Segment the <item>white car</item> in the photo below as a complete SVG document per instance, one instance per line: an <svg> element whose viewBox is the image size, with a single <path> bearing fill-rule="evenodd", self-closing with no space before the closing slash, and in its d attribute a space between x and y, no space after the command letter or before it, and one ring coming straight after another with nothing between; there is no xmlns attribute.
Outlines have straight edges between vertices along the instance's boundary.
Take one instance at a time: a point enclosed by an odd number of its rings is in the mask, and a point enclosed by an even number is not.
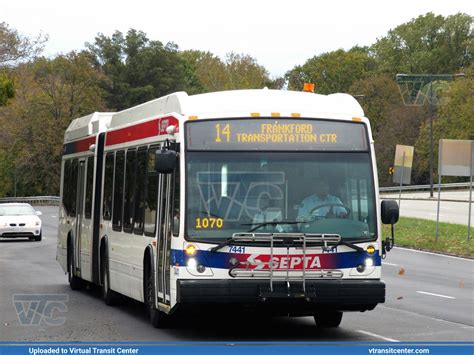
<svg viewBox="0 0 474 355"><path fill-rule="evenodd" d="M30 239L30 240L41 241L42 237L42 220L37 216L41 215L41 211L36 211L31 205L24 203L2 203L0 206L0 238L11 238L26 237Z"/></svg>

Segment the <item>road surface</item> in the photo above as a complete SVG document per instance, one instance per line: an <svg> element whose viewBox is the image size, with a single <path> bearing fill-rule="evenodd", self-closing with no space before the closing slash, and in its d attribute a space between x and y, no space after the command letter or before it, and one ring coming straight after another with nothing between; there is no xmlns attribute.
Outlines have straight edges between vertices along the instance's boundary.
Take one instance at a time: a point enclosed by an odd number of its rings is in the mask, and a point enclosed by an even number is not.
<svg viewBox="0 0 474 355"><path fill-rule="evenodd" d="M232 312L231 307L226 314L182 319L170 329L160 330L152 328L147 319L142 305L130 300L117 307L107 307L94 290L73 291L69 288L66 277L55 260L56 246L57 207L41 207L44 240L40 242L0 240L0 341L44 342L48 341L69 341L73 342L98 341L104 342L121 341L344 341L352 342L405 341L427 342L442 341L472 341L474 337L473 273L474 261L401 249L392 250L383 264L383 277L387 285L386 303L378 306L375 310L363 313L345 313L341 326L337 329L321 330L315 327L313 318L277 318L271 319L243 316ZM47 325L44 321L38 325L25 326L20 324L13 301L14 294L42 294L67 296L65 322L62 326Z"/></svg>
<svg viewBox="0 0 474 355"><path fill-rule="evenodd" d="M437 192L435 191L434 199L429 199L429 192L412 192L402 193L402 198L414 198L420 200L401 200L400 207L400 215L406 217L410 217L433 220L436 220L437 212ZM444 222L468 225L469 191L442 191L441 195L441 199L450 200L457 200L465 202L457 202L441 201L440 206L440 221ZM380 198L390 198L398 201L398 193L396 194L383 194ZM471 205L471 226L474 226L474 205Z"/></svg>

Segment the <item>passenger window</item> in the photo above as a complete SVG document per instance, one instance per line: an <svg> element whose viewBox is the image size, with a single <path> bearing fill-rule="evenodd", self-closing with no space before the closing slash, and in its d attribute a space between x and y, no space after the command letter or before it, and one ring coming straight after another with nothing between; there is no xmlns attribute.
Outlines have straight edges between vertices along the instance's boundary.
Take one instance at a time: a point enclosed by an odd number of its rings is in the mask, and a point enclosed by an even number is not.
<svg viewBox="0 0 474 355"><path fill-rule="evenodd" d="M66 160L64 164L63 181L63 190L62 201L63 205L66 215L68 215L70 210L70 189L71 185L70 181L71 167L71 160Z"/></svg>
<svg viewBox="0 0 474 355"><path fill-rule="evenodd" d="M69 200L70 207L69 212L69 216L74 217L76 216L77 196L78 173L78 160L74 158L71 163L70 179Z"/></svg>
<svg viewBox="0 0 474 355"><path fill-rule="evenodd" d="M93 192L93 183L94 161L94 157L89 157L87 160L86 184L85 209L84 214L84 215L86 219L91 219L92 204Z"/></svg>
<svg viewBox="0 0 474 355"><path fill-rule="evenodd" d="M108 153L106 157L104 176L104 184L103 207L103 220L111 220L112 216L112 208L113 190L114 168L114 153Z"/></svg>
<svg viewBox="0 0 474 355"><path fill-rule="evenodd" d="M134 208L135 206L134 201L136 174L136 150L128 150L126 156L125 188L124 189L123 227L124 232L132 233L133 226Z"/></svg>
<svg viewBox="0 0 474 355"><path fill-rule="evenodd" d="M173 190L173 205L172 212L173 210L172 221L173 221L172 228L172 234L176 237L179 233L180 211L180 175L179 162L174 172L173 185L174 183Z"/></svg>
<svg viewBox="0 0 474 355"><path fill-rule="evenodd" d="M135 200L134 223L134 234L143 234L144 226L145 196L145 190L147 171L146 172L147 158L147 147L142 147L138 149L137 158L137 170L136 177Z"/></svg>
<svg viewBox="0 0 474 355"><path fill-rule="evenodd" d="M124 151L120 151L116 153L114 186L113 209L113 217L112 224L113 230L118 231L122 231L122 217L123 209L124 171L125 159L124 155Z"/></svg>

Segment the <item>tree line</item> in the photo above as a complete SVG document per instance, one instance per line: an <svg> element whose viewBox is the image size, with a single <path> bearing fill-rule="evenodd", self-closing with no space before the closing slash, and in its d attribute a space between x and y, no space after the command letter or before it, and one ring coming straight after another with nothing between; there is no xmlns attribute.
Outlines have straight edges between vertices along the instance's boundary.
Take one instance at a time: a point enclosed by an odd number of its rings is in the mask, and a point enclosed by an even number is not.
<svg viewBox="0 0 474 355"><path fill-rule="evenodd" d="M379 38L373 45L364 47L356 46L348 50L340 49L317 55L290 69L281 77L272 77L266 68L248 54L228 53L223 59L208 51L192 50L180 50L177 44L152 40L142 31L131 29L125 33L117 31L110 35L99 34L80 51L73 51L50 58L41 55L48 38L41 34L34 38L26 37L5 23L0 23L0 147L0 196L23 195L57 195L59 191L60 164L64 131L73 119L95 111L118 111L176 91L184 91L193 94L224 90L262 88L301 90L305 82L314 83L318 94L348 92L358 99L372 124L380 183L384 187L392 184L388 169L393 163L395 144L415 145L415 155L412 183L417 184L427 183L429 178L429 125L430 111L427 106L405 106L394 78L397 73L436 74L464 73L464 77L450 82L433 84L434 92L444 104L432 107L435 143L441 138L474 139L473 20L471 15L460 13L445 17L430 12L398 26Z"/></svg>

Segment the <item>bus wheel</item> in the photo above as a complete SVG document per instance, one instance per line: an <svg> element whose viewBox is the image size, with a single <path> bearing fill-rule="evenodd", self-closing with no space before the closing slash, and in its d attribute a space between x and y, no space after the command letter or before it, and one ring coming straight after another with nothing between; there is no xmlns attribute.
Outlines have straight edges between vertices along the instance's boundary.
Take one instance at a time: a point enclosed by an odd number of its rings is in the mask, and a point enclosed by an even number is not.
<svg viewBox="0 0 474 355"><path fill-rule="evenodd" d="M335 311L333 312L322 312L314 316L315 321L317 327L326 328L334 328L339 327L340 323L341 323L342 319L343 312Z"/></svg>
<svg viewBox="0 0 474 355"><path fill-rule="evenodd" d="M73 271L74 269L74 254L71 246L68 249L68 279L70 287L73 290L80 290L85 287L85 282L80 278L74 275Z"/></svg>
<svg viewBox="0 0 474 355"><path fill-rule="evenodd" d="M155 286L152 272L146 272L145 293L145 305L147 314L153 327L158 328L163 328L167 327L169 318L166 314L162 312L155 308L154 304L155 296Z"/></svg>
<svg viewBox="0 0 474 355"><path fill-rule="evenodd" d="M101 275L102 283L101 294L105 304L109 306L113 306L117 304L118 300L118 294L110 289L110 279L108 263L108 258L106 254L105 257L101 257Z"/></svg>

